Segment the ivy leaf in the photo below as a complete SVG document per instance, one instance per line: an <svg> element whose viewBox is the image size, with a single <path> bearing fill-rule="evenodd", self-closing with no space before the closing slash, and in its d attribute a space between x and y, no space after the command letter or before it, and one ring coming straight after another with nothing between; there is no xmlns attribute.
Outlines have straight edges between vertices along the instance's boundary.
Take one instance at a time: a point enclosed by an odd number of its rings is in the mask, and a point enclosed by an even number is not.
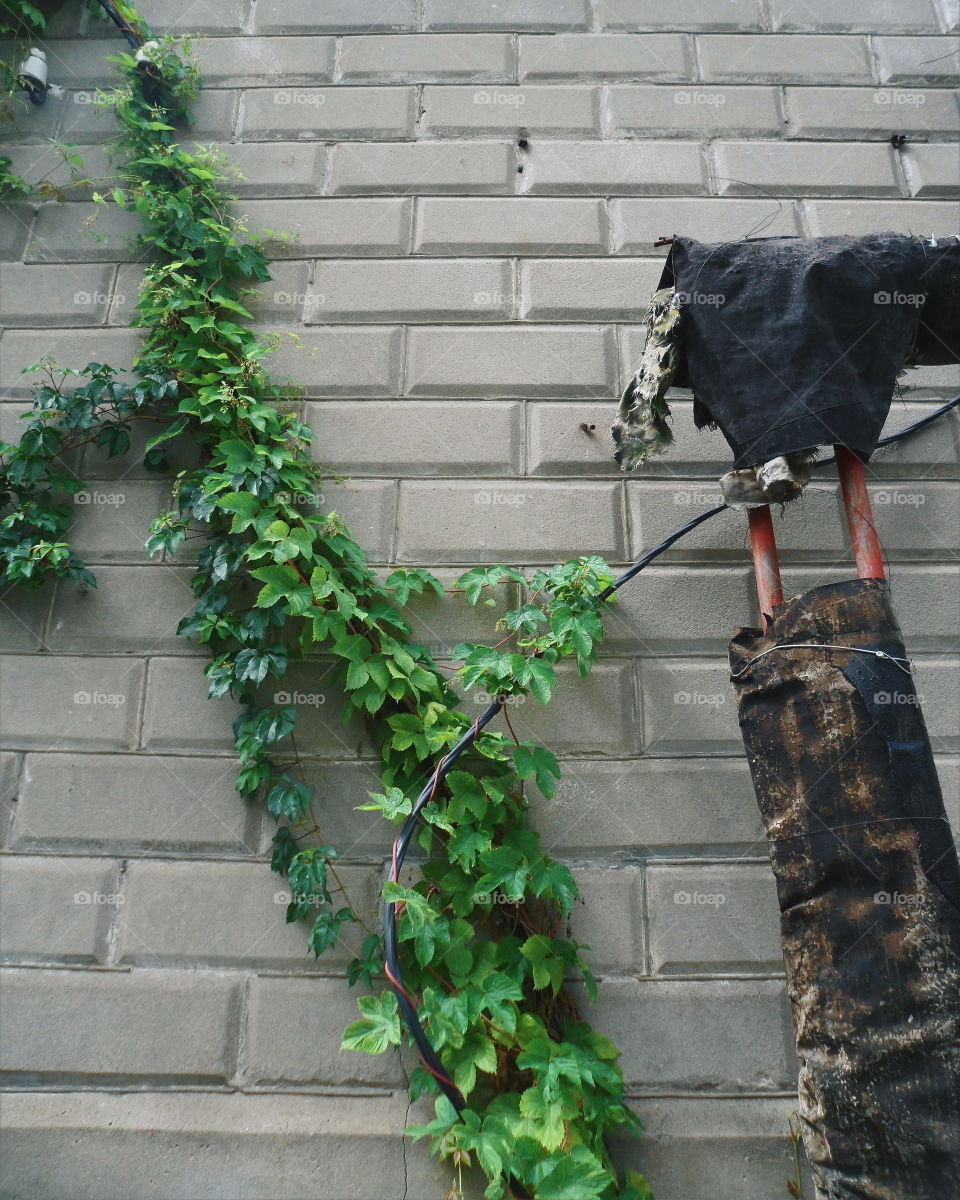
<svg viewBox="0 0 960 1200"><path fill-rule="evenodd" d="M555 781L561 777L561 771L557 759L548 749L527 743L522 743L514 748L514 763L517 774L522 780L536 776L537 786L546 799L552 798L556 785Z"/></svg>
<svg viewBox="0 0 960 1200"><path fill-rule="evenodd" d="M308 947L318 958L327 950L333 947L339 939L340 930L343 925L357 920L349 908L342 908L335 913L328 911L321 912L317 917L311 929L308 939Z"/></svg>
<svg viewBox="0 0 960 1200"><path fill-rule="evenodd" d="M183 415L146 443L145 450L149 451L153 449L157 446L170 440L176 437L186 429L190 419L189 415Z"/></svg>
<svg viewBox="0 0 960 1200"><path fill-rule="evenodd" d="M472 868L479 854L491 845L490 836L466 825L462 825L455 828L448 841L448 852L450 857L467 871Z"/></svg>
<svg viewBox="0 0 960 1200"><path fill-rule="evenodd" d="M409 814L412 809L412 800L398 787L389 787L385 794L367 793L371 796L370 802L355 807L359 811L380 811L387 820L394 821Z"/></svg>
<svg viewBox="0 0 960 1200"><path fill-rule="evenodd" d="M356 1050L372 1054L384 1053L390 1045L399 1045L401 1038L397 999L393 991L386 991L378 997L374 996L361 997L358 1001L358 1008L364 1018L349 1025L343 1034L341 1048L345 1050Z"/></svg>
<svg viewBox="0 0 960 1200"><path fill-rule="evenodd" d="M279 827L273 837L273 847L271 859L271 870L282 875L286 874L290 864L297 852L297 847L290 828L286 826Z"/></svg>
<svg viewBox="0 0 960 1200"><path fill-rule="evenodd" d="M298 820L308 808L312 798L310 789L304 783L295 783L284 777L282 781L276 784L269 793L267 800L268 809L276 818L285 817L292 821Z"/></svg>
<svg viewBox="0 0 960 1200"><path fill-rule="evenodd" d="M234 516L230 529L231 533L240 533L248 529L254 522L261 509L261 500L250 492L230 492L220 497L217 503L220 508L228 512L232 512Z"/></svg>
<svg viewBox="0 0 960 1200"><path fill-rule="evenodd" d="M538 1130L537 1137L544 1149L551 1151L557 1150L563 1142L566 1135L566 1127L562 1112L562 1107L553 1101L548 1101L540 1090L535 1085L523 1092L520 1098L520 1113L535 1122Z"/></svg>
<svg viewBox="0 0 960 1200"><path fill-rule="evenodd" d="M594 1155L583 1145L576 1145L561 1152L556 1164L536 1187L537 1200L590 1200L601 1195L615 1180Z"/></svg>
<svg viewBox="0 0 960 1200"><path fill-rule="evenodd" d="M551 939L542 934L534 934L520 948L520 952L530 964L535 988L544 989L550 986L555 996L562 985L565 971L564 963L554 952L553 943Z"/></svg>
<svg viewBox="0 0 960 1200"><path fill-rule="evenodd" d="M527 661L527 665L530 675L530 689L537 700L542 704L546 705L550 700L555 679L555 673L552 666L541 659L531 657Z"/></svg>

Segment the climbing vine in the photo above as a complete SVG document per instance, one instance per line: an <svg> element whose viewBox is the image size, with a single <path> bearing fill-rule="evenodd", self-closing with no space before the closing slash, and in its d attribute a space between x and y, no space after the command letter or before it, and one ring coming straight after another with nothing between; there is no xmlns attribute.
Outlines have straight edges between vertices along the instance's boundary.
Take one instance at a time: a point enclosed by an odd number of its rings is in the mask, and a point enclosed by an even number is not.
<svg viewBox="0 0 960 1200"><path fill-rule="evenodd" d="M300 503L322 485L323 472L311 459L311 435L263 364L276 344L245 325L249 290L270 277L264 253L229 212L221 187L224 164L208 150L186 151L176 140L200 81L172 39L155 40L128 4L115 8L145 44L138 53L116 55L123 83L100 99L117 116L116 183L93 199L138 214L147 267L134 322L144 333L133 379L97 362L75 371L40 362L34 407L19 445L0 444L0 557L8 580L34 587L53 577L96 587L94 576L69 547L70 493L83 486L63 463L70 451L91 442L109 456L127 452L136 422L156 423L146 449L146 466L161 472L176 440L193 448L198 464L175 475L171 505L150 526L147 548L171 561L198 530L204 535L192 586L196 604L178 631L210 647L209 691L239 702L234 729L240 795L262 799L276 824L270 865L289 880L288 921L304 921L309 948L318 958L358 926L348 979L369 989L343 1039L344 1049L380 1053L405 1041L395 991L381 988L384 946L348 892L335 848L326 841L296 750L296 707L276 700L276 685L296 658L328 656L344 695L343 718L363 720L382 758L382 788L364 806L397 823L409 814L427 767L474 725L451 683L412 633L404 610L411 595L444 590L428 571L399 567L380 582L340 517ZM651 1197L642 1175L619 1181L603 1140L612 1128L640 1128L626 1103L616 1047L585 1023L564 980L579 976L591 996L596 988L581 947L566 930L577 888L567 867L547 855L527 821L532 788L549 799L561 770L548 748L514 737L508 720L506 733L485 730L430 797L418 839L425 856L414 878L385 884L384 899L396 906L401 965L428 1037L468 1105L461 1114L439 1093L433 1122L410 1129L458 1172L475 1163L486 1173L491 1200L520 1185L539 1200ZM550 701L558 663L568 656L587 675L603 633L597 599L612 578L601 559L584 558L527 576L506 566L468 570L454 585L469 604L483 603L503 583L518 587L524 602L503 617L497 646L463 644L454 651L459 686L509 698L530 694L543 705ZM410 1074L410 1095L438 1094L437 1079L421 1065Z"/></svg>

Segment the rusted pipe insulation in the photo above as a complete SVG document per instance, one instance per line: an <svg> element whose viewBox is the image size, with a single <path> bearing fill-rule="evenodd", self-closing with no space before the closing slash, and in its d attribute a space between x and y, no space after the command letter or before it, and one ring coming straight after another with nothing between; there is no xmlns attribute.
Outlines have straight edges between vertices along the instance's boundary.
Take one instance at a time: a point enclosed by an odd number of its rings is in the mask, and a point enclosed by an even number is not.
<svg viewBox="0 0 960 1200"><path fill-rule="evenodd" d="M821 1200L951 1200L960 1194L960 872L929 741L885 580L859 579L822 586L790 599L777 610L768 630L742 629L730 644L730 659L745 747L767 837L779 900L783 949L800 1066L799 1099L806 1148Z"/></svg>

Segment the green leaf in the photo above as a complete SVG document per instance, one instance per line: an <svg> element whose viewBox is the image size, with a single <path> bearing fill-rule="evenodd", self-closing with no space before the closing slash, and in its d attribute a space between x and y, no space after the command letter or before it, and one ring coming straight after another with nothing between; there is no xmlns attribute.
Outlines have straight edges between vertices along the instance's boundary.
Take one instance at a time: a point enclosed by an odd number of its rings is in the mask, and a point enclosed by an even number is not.
<svg viewBox="0 0 960 1200"><path fill-rule="evenodd" d="M584 1145L576 1145L561 1152L556 1164L536 1187L537 1200L588 1200L597 1197L615 1181L610 1172L606 1171L596 1157Z"/></svg>
<svg viewBox="0 0 960 1200"><path fill-rule="evenodd" d="M304 783L294 783L286 780L275 785L268 795L267 804L269 811L277 818L284 816L293 821L299 819L309 807L312 798L310 789Z"/></svg>
<svg viewBox="0 0 960 1200"><path fill-rule="evenodd" d="M149 451L162 444L176 437L185 430L189 423L190 419L188 415L184 415L175 421L160 433L153 437L146 443L145 450Z"/></svg>
<svg viewBox="0 0 960 1200"><path fill-rule="evenodd" d="M328 911L321 912L317 917L311 929L308 939L308 947L318 958L327 950L333 947L339 939L340 931L343 925L357 920L349 908L342 908L335 913Z"/></svg>
<svg viewBox="0 0 960 1200"><path fill-rule="evenodd" d="M397 999L393 991L387 991L378 996L361 997L357 1003L363 1019L349 1025L343 1034L341 1048L345 1050L356 1050L372 1054L384 1053L390 1045L399 1045L401 1038Z"/></svg>

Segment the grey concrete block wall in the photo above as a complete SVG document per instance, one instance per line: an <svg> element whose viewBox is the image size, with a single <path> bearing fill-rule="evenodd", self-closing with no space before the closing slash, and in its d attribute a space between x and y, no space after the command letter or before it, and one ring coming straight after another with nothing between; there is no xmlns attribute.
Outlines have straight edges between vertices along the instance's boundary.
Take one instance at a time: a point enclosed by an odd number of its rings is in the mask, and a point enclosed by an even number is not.
<svg viewBox="0 0 960 1200"><path fill-rule="evenodd" d="M255 309L260 327L294 334L272 362L316 432L316 456L340 475L317 503L344 513L375 564L424 563L448 581L465 565L501 560L532 568L584 551L624 564L713 500L728 454L720 435L693 431L689 396L677 396L673 449L628 480L612 464L607 424L643 345L642 312L673 231L702 238L956 229L959 184L956 17L952 0L675 0L223 0L142 0L142 11L158 32L194 33L205 85L190 138L217 144L235 170L236 209L276 263ZM317 964L283 920L283 889L267 870L272 821L234 794L229 703L206 701L201 650L174 635L189 601L190 552L156 564L142 550L147 523L167 502L168 484L146 477L133 453L109 464L87 449L73 538L98 573L100 589L0 595L4 753L0 762L0 880L2 884L4 1197L308 1197L442 1197L451 1179L399 1135L408 1114L401 1061L341 1054L336 1047L353 1002L341 976L350 942ZM602 980L593 1019L622 1046L629 1087L648 1129L641 1144L617 1144L618 1160L647 1171L661 1200L785 1196L795 1063L779 953L774 892L723 660L729 634L756 619L744 521L728 512L680 543L623 596L592 679L565 672L553 707L516 706L514 726L546 741L563 759L564 781L533 813L547 845L572 866L585 896L572 921ZM129 216L96 208L44 139L82 142L88 173L109 178L104 115L90 102L121 46L111 28L69 3L50 29L51 76L65 91L9 133L15 170L63 186L67 202L20 203L0 215L0 409L6 438L31 395L22 368L42 357L129 365L139 337L130 326L141 267ZM869 466L900 618L918 673L951 816L960 820L956 694L959 425L955 417ZM372 914L391 834L357 806L376 785L376 753L357 725L342 725L325 661L297 667L307 773L352 894ZM790 590L853 573L835 483L828 472L777 525ZM417 635L443 659L459 639L485 640L500 610L470 611L449 597L420 599L411 608ZM911 371L888 428L905 423L960 389L956 370Z"/></svg>

